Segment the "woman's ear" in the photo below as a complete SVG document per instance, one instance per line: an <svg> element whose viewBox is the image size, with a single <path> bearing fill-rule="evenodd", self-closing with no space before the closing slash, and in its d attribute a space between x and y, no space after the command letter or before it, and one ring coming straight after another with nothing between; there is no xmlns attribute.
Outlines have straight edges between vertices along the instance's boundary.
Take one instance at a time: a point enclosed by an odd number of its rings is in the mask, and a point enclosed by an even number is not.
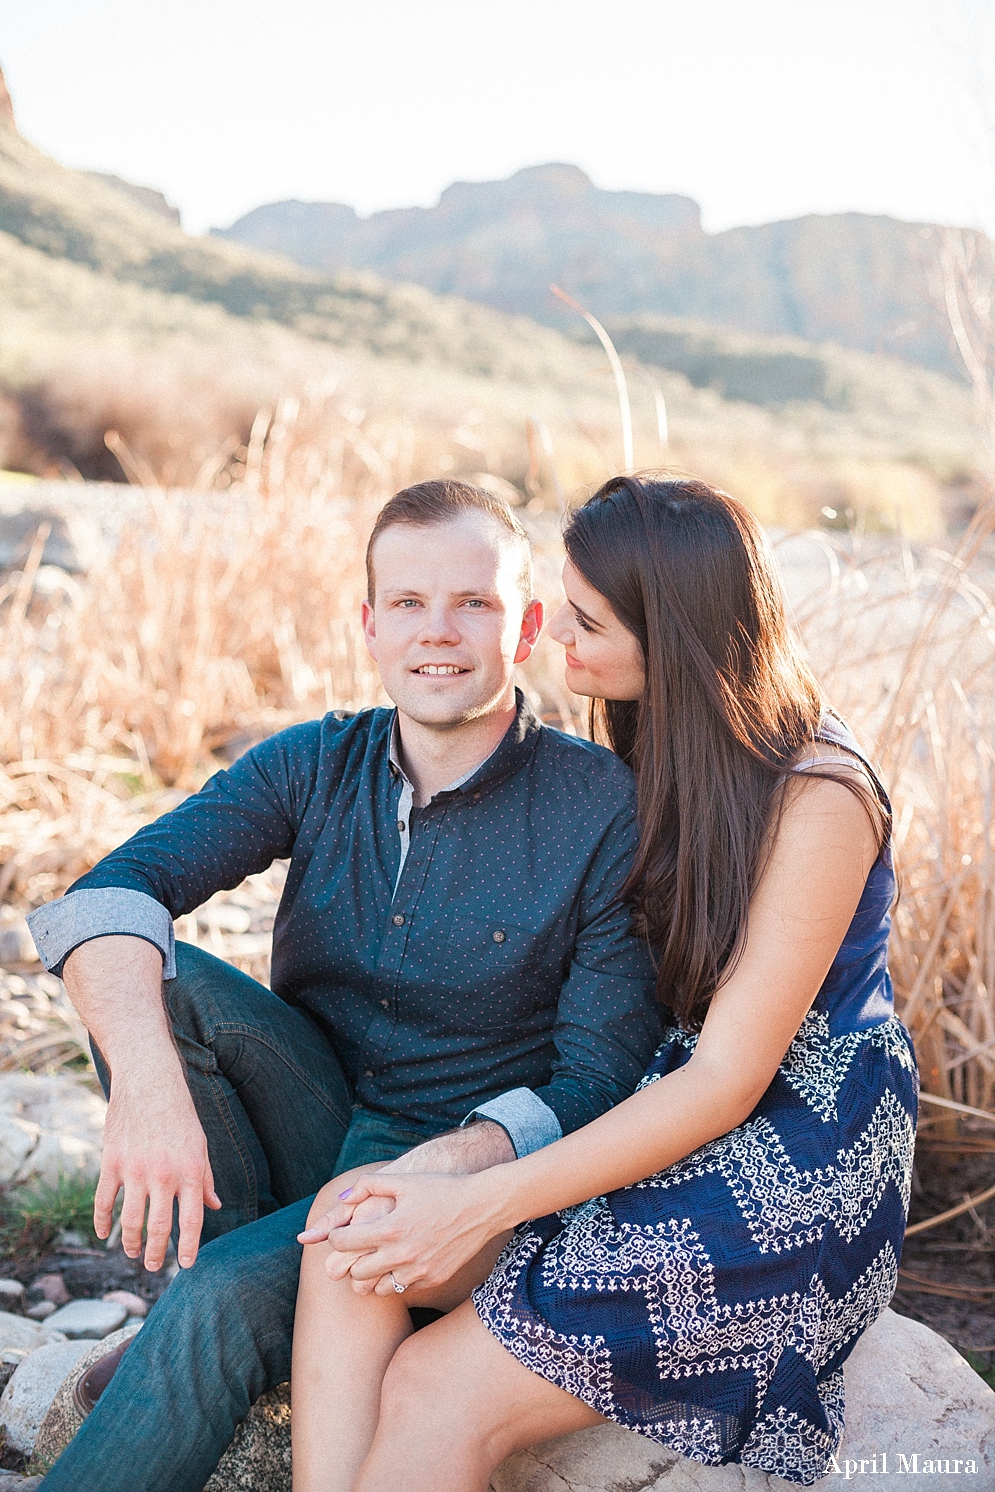
<svg viewBox="0 0 995 1492"><path fill-rule="evenodd" d="M514 660L516 664L526 661L535 647L542 628L544 616L542 602L534 599L526 610L523 618L520 637Z"/></svg>

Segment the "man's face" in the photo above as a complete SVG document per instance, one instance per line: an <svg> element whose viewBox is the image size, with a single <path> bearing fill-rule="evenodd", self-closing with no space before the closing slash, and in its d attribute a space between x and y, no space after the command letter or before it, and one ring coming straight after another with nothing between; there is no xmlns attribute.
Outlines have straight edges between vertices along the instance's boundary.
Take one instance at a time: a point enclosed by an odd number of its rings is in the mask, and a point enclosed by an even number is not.
<svg viewBox="0 0 995 1492"><path fill-rule="evenodd" d="M513 699L513 666L529 657L542 624L542 604L534 601L525 611L519 582L521 548L499 522L482 513L470 512L453 521L426 526L399 523L386 529L374 546L375 604L363 603L362 620L369 650L377 662L384 687L403 714L424 725L447 730L508 706Z"/></svg>

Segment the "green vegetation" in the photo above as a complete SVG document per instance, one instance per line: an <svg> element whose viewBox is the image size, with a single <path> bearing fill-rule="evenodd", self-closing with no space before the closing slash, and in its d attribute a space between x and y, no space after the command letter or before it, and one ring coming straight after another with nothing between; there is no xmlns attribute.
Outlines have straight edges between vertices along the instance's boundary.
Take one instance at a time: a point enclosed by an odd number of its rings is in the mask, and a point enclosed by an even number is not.
<svg viewBox="0 0 995 1492"><path fill-rule="evenodd" d="M5 1195L0 1203L0 1252L6 1254L43 1251L55 1241L59 1233L65 1230L75 1231L92 1242L96 1236L93 1231L93 1209L96 1181L77 1174L60 1177L55 1185L38 1183L13 1190Z"/></svg>

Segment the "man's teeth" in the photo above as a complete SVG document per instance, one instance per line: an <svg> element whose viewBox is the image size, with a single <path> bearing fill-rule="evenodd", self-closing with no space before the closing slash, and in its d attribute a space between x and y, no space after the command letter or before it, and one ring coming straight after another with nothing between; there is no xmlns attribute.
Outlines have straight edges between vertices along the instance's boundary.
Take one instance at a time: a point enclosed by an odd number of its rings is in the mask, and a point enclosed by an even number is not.
<svg viewBox="0 0 995 1492"><path fill-rule="evenodd" d="M417 671L419 674L442 675L458 674L464 672L465 670L455 665L430 665L421 666Z"/></svg>

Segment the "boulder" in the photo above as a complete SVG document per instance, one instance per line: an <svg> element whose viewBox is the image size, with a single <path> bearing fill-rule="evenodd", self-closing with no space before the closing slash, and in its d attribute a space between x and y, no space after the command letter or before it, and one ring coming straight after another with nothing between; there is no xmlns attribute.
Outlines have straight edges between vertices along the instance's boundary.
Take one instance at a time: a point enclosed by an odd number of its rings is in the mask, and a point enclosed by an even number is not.
<svg viewBox="0 0 995 1492"><path fill-rule="evenodd" d="M978 1471L962 1485L986 1491L995 1485L995 1394L947 1342L925 1326L887 1310L859 1341L846 1365L846 1431L837 1459L839 1467L813 1486L828 1491L854 1479L863 1492L935 1492L937 1463L946 1463L974 1461ZM688 1460L645 1438L614 1426L599 1427L543 1443L507 1460L491 1480L492 1492L654 1492L786 1492L791 1483L740 1466L710 1467Z"/></svg>
<svg viewBox="0 0 995 1492"><path fill-rule="evenodd" d="M128 1313L127 1308L119 1303L104 1300L76 1299L57 1310L47 1318L48 1328L61 1331L66 1337L77 1339L102 1339L123 1326Z"/></svg>
<svg viewBox="0 0 995 1492"><path fill-rule="evenodd" d="M76 1364L94 1343L87 1341L63 1341L43 1346L30 1354L17 1368L0 1397L0 1423L3 1427L5 1442L25 1456L32 1452L40 1426L48 1411L56 1393Z"/></svg>
<svg viewBox="0 0 995 1492"><path fill-rule="evenodd" d="M248 1417L239 1428L233 1442L204 1488L204 1492L291 1492L290 1393L289 1384L284 1384L266 1394L254 1404Z"/></svg>
<svg viewBox="0 0 995 1492"><path fill-rule="evenodd" d="M847 1428L838 1458L839 1474L833 1471L815 1486L828 1491L859 1477L859 1492L894 1492L894 1474L902 1474L901 1492L936 1492L936 1471L954 1473L954 1462L976 1462L977 1472L964 1486L983 1492L995 1485L995 1394L952 1347L928 1328L887 1310L860 1340L846 1366ZM602 1426L543 1443L508 1459L492 1477L491 1492L657 1492L788 1492L791 1483L740 1466L709 1467L687 1459L643 1437L615 1426ZM283 1385L257 1401L203 1492L291 1492L289 1386ZM52 1463L79 1424L67 1393L85 1360L81 1359L69 1382L61 1388L37 1436L34 1470ZM122 1339L121 1332L92 1348L94 1360Z"/></svg>
<svg viewBox="0 0 995 1492"><path fill-rule="evenodd" d="M55 1186L60 1176L81 1174L94 1179L99 1172L104 1119L106 1111L106 1101L77 1078L62 1074L45 1076L22 1072L0 1074L0 1186L39 1183Z"/></svg>
<svg viewBox="0 0 995 1492"><path fill-rule="evenodd" d="M135 1333L137 1328L124 1328L97 1342L74 1342L69 1345L80 1350L60 1382L53 1384L34 1442L30 1471L45 1472L50 1468L80 1427L82 1420L73 1402L72 1393L76 1381L90 1366ZM24 1364L17 1372L23 1371Z"/></svg>

